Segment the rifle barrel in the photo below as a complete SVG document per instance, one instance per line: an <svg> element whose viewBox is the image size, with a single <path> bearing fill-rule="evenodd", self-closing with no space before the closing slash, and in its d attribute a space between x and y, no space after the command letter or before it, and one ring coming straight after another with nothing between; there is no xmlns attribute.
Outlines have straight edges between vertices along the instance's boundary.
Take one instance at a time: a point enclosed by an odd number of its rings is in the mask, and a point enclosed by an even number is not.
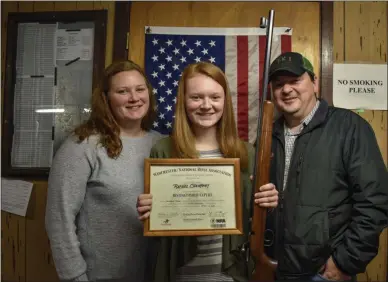
<svg viewBox="0 0 388 282"><path fill-rule="evenodd" d="M274 10L270 10L268 21L261 19L261 25L266 25L266 33L267 37L265 57L262 85L262 91L260 99L257 134L256 140L255 157L253 184L253 193L257 193L262 185L269 183L270 164L271 158L272 132L274 110L274 106L268 94L269 73L269 69L271 54L273 30ZM264 238L266 215L267 210L254 204L254 195L252 195L251 208L252 213L251 218L250 251L256 262L253 278L254 281L274 281L277 262L267 257L264 251Z"/></svg>

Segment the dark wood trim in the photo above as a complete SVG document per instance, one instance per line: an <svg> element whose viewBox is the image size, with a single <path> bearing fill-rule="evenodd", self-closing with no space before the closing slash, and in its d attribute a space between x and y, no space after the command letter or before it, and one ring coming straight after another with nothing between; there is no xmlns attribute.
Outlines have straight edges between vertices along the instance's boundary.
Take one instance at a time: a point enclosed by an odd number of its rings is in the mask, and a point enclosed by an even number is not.
<svg viewBox="0 0 388 282"><path fill-rule="evenodd" d="M321 21L320 30L321 34L320 43L321 58L320 81L320 96L330 104L328 105L333 105L333 40L333 8L334 4L330 1L324 1L320 3L320 15Z"/></svg>
<svg viewBox="0 0 388 282"><path fill-rule="evenodd" d="M94 44L93 70L93 74L92 89L95 89L102 78L105 67L106 44L107 32L107 21L108 15L107 10L94 10L99 13L97 13L94 19L95 23Z"/></svg>
<svg viewBox="0 0 388 282"><path fill-rule="evenodd" d="M95 19L104 14L107 19L107 10L92 10L86 11L83 10L79 11L66 11L34 12L9 12L8 17L13 19L16 23L32 22L47 23L64 22L64 23L68 22L83 21L98 21Z"/></svg>
<svg viewBox="0 0 388 282"><path fill-rule="evenodd" d="M386 266L386 281L388 281L388 250L386 253L387 259L386 264L385 268ZM386 15L388 15L388 2L386 5ZM386 54L388 54L388 44L386 44ZM388 59L386 55L385 59L385 63L388 63ZM388 234L386 240L387 246L388 244ZM384 228L388 229L388 225ZM344 7L344 11L345 9L347 7ZM387 168L388 170L388 165Z"/></svg>
<svg viewBox="0 0 388 282"><path fill-rule="evenodd" d="M115 13L114 32L113 55L113 61L124 60L128 59L129 50L129 46L127 46L127 33L129 33L130 22L131 2L129 1L115 1Z"/></svg>
<svg viewBox="0 0 388 282"><path fill-rule="evenodd" d="M14 129L13 123L14 121L14 96L16 73L17 28L19 23L33 22L48 23L64 22L62 23L81 21L94 22L95 26L92 87L95 88L97 84L101 79L105 63L105 55L107 15L107 10L94 10L90 11L75 11L43 12L12 12L8 14L6 61L4 83L4 96L2 108L3 109L2 132L2 154L1 158L2 164L1 172L4 177L22 177L25 179L47 179L50 168L46 167L36 167L26 168L12 167L11 162L11 157Z"/></svg>
<svg viewBox="0 0 388 282"><path fill-rule="evenodd" d="M16 64L17 34L17 24L9 12L8 18L6 39L7 37L5 58L4 79L4 92L2 110L3 108L2 131L2 151L1 155L2 169L2 175L6 176L10 174L11 162L11 156L14 128L13 124L14 102L14 96L16 71L15 64Z"/></svg>

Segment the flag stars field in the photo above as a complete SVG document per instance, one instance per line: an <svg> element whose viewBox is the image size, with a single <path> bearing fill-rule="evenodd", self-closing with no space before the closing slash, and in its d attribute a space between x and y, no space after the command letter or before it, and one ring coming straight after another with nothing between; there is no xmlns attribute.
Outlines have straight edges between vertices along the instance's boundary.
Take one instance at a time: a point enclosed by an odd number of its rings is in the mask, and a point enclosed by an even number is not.
<svg viewBox="0 0 388 282"><path fill-rule="evenodd" d="M173 124L176 99L176 93L179 81L183 70L188 64L197 62L206 61L213 63L218 63L217 57L217 53L221 54L225 51L219 52L218 45L222 48L222 44L218 44L214 37L199 36L189 37L191 36L171 35L170 36L153 34L146 34L147 45L146 52L146 71L151 83L154 88L153 93L156 97L158 113L158 119L154 122L153 127L164 134L169 133ZM222 59L218 61L222 64Z"/></svg>
<svg viewBox="0 0 388 282"><path fill-rule="evenodd" d="M152 86L158 112L157 119L153 124L153 128L163 134L170 134L173 126L177 89L182 72L188 64L204 61L215 64L223 70L228 78L239 135L242 139L251 141L256 136L258 109L258 100L260 91L262 67L264 62L265 32L259 30L255 35L236 35L236 29L221 28L216 32L206 28L176 28L170 27L166 28L152 27L152 33L145 33L145 70ZM291 51L291 33L286 32L287 28L275 28L272 52L272 56L276 57L280 52ZM235 33L230 36L230 32Z"/></svg>

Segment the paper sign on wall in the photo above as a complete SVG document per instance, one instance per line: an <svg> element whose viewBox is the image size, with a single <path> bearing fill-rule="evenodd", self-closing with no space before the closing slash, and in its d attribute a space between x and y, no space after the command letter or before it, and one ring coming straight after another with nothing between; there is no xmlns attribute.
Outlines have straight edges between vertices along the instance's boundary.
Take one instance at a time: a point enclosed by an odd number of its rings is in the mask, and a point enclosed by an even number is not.
<svg viewBox="0 0 388 282"><path fill-rule="evenodd" d="M333 64L333 102L334 106L349 109L385 110L387 110L387 64Z"/></svg>
<svg viewBox="0 0 388 282"><path fill-rule="evenodd" d="M33 186L33 183L20 180L17 180L1 178L1 210L18 215L22 216L26 216L26 214Z"/></svg>
<svg viewBox="0 0 388 282"><path fill-rule="evenodd" d="M56 38L55 40L56 46L55 50L56 54L56 60L67 60L69 61L77 59L84 60L91 60L93 55L93 29L87 28L89 29L72 30L58 29L56 32Z"/></svg>

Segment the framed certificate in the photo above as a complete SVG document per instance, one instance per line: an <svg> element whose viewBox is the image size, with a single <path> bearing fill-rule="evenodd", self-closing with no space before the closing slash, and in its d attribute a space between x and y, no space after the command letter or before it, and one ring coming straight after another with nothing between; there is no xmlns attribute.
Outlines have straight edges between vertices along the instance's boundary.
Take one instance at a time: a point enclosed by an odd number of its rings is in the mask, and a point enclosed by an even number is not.
<svg viewBox="0 0 388 282"><path fill-rule="evenodd" d="M243 234L240 179L240 162L239 158L199 159L153 159L149 158L145 160L144 191L153 195L150 217L144 222L144 236L182 236L228 234Z"/></svg>

